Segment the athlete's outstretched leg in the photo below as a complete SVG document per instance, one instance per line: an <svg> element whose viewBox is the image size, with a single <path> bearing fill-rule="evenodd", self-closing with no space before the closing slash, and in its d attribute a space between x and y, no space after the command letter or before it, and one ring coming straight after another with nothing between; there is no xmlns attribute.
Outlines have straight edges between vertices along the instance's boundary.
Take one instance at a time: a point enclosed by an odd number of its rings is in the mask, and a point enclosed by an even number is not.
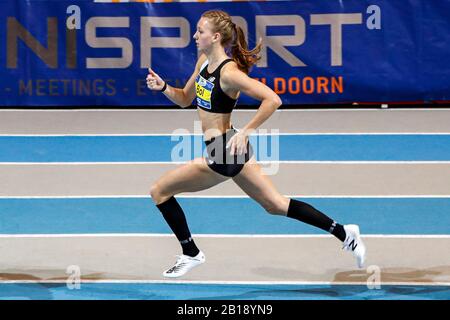
<svg viewBox="0 0 450 320"><path fill-rule="evenodd" d="M270 179L263 173L261 167L252 158L244 167L240 173L233 179L242 190L264 207L266 211L272 214L283 215L303 222L312 225L332 234L344 243L344 249L353 251L358 260L358 267L363 265L365 253L365 248L359 236L359 227L354 225L343 226L310 205L301 201L294 199L290 199L280 194L274 186Z"/></svg>
<svg viewBox="0 0 450 320"><path fill-rule="evenodd" d="M189 229L184 212L174 196L174 195L185 192L193 192L207 189L228 179L214 172L207 166L206 162L203 158L199 158L192 161L166 173L153 184L150 193L154 202L162 214L164 218L176 236L182 247L183 253L175 265L163 274L167 277L178 277L184 274L193 267L204 262L205 259L203 254L196 246Z"/></svg>

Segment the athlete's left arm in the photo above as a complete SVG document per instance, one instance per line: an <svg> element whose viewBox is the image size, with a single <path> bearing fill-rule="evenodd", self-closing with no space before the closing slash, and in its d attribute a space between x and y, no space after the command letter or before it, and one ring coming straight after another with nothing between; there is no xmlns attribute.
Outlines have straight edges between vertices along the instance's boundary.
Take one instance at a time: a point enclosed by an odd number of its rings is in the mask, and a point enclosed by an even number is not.
<svg viewBox="0 0 450 320"><path fill-rule="evenodd" d="M251 78L243 72L238 69L235 65L230 65L230 67L221 74L221 81L228 87L239 91L262 102L255 115L240 132L241 134L231 141L230 143L232 155L235 150L237 154L241 154L246 151L246 143L248 136L270 117L278 108L282 103L281 99L274 91L264 84L256 80Z"/></svg>

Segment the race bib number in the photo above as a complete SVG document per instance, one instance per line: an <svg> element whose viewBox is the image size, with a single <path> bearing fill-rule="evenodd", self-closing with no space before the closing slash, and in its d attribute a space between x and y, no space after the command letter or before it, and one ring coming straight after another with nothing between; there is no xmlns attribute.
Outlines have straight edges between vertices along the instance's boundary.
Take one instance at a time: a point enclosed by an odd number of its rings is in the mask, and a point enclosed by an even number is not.
<svg viewBox="0 0 450 320"><path fill-rule="evenodd" d="M196 87L197 103L200 107L207 109L211 109L212 108L211 103L211 99L212 91L214 87L213 83L208 81L199 75L198 76L195 83Z"/></svg>

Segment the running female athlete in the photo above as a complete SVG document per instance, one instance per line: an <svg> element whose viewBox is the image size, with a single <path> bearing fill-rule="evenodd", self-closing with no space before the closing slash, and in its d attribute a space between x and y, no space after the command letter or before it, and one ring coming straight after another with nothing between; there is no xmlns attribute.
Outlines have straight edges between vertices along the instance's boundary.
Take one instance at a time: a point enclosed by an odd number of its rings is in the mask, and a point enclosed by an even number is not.
<svg viewBox="0 0 450 320"><path fill-rule="evenodd" d="M148 89L160 91L174 103L182 107L190 106L195 97L204 136L208 157L195 159L166 173L151 186L151 197L181 244L183 252L178 258L174 266L162 273L166 277L180 277L194 267L205 262L205 255L197 247L191 236L184 213L174 196L180 193L200 191L214 186L231 178L245 193L255 200L270 214L286 216L317 227L332 234L342 241L344 249L353 253L359 267L363 266L366 249L360 237L358 225L342 225L304 202L288 198L280 194L255 160L251 146L248 141L249 135L270 117L282 103L280 97L267 86L248 76L249 70L259 60L260 42L254 50L249 50L242 29L232 22L231 18L226 12L215 10L204 12L197 24L197 30L193 37L201 54L191 77L182 89L169 86L160 76L150 69L147 78ZM230 119L240 93L245 94L262 102L254 116L240 131L233 128Z"/></svg>

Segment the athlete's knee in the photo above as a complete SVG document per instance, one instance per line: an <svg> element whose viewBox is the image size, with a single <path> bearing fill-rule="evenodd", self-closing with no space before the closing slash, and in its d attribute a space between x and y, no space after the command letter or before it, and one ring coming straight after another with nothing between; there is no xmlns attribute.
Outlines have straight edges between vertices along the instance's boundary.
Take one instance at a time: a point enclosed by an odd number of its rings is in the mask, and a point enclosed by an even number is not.
<svg viewBox="0 0 450 320"><path fill-rule="evenodd" d="M155 200L156 197L158 196L159 188L157 184L152 184L150 188L150 192L149 193L152 199Z"/></svg>
<svg viewBox="0 0 450 320"><path fill-rule="evenodd" d="M156 205L160 204L166 201L176 194L168 192L161 187L159 183L155 183L151 186L150 191L150 195L152 199Z"/></svg>
<svg viewBox="0 0 450 320"><path fill-rule="evenodd" d="M270 205L265 205L264 207L267 213L271 214L272 215L283 215L282 211L280 209L277 205L273 204L268 204Z"/></svg>
<svg viewBox="0 0 450 320"><path fill-rule="evenodd" d="M280 196L282 197L278 197L271 199L263 204L264 209L270 214L275 215L283 215L283 216L287 214L288 204L289 206L289 201L287 198Z"/></svg>
<svg viewBox="0 0 450 320"><path fill-rule="evenodd" d="M151 186L150 191L150 195L153 201L157 204L158 204L161 202L161 198L163 198L163 195L162 190L159 184L155 183Z"/></svg>

